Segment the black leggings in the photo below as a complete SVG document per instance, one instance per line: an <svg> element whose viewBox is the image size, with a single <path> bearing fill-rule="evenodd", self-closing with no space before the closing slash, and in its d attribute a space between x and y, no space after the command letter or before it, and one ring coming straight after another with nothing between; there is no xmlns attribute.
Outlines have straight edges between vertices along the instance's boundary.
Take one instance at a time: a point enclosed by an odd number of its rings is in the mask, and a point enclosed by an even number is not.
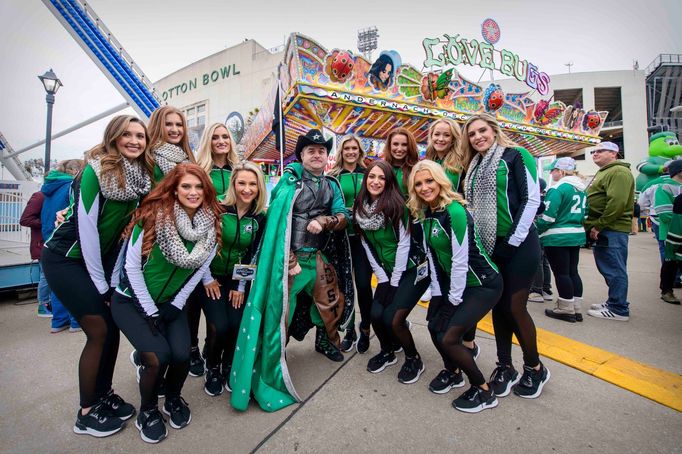
<svg viewBox="0 0 682 454"><path fill-rule="evenodd" d="M248 291L244 294L243 304L237 310L228 299L231 290L237 290L240 281L233 280L230 276L218 276L217 279L221 286L219 300L214 300L207 296L204 290L201 303L207 322L206 353L206 361L209 368L216 367L222 364L226 367L231 366L245 304L248 298Z"/></svg>
<svg viewBox="0 0 682 454"><path fill-rule="evenodd" d="M371 309L371 320L372 326L380 342L382 351L393 351L396 340L404 350L407 357L413 357L417 355L416 347L406 321L407 317L429 285L429 278L425 278L416 284L414 283L417 275L417 269L415 267L404 272L401 278L398 289L393 300L385 306L377 301L373 301Z"/></svg>
<svg viewBox="0 0 682 454"><path fill-rule="evenodd" d="M41 264L50 288L78 322L86 336L86 342L81 354L78 367L80 402L82 408L92 407L112 389L112 381L119 347L120 331L114 322L109 308L92 281L83 260L68 258L43 248ZM117 256L113 252L103 258L103 265L109 277Z"/></svg>
<svg viewBox="0 0 682 454"><path fill-rule="evenodd" d="M671 292L673 291L674 284L678 269L678 262L675 260L664 260L661 266L660 271L660 288L662 293Z"/></svg>
<svg viewBox="0 0 682 454"><path fill-rule="evenodd" d="M537 349L536 328L527 308L529 289L540 259L540 246L537 231L532 227L526 238L515 251L510 258L502 259L493 255L493 260L498 266L503 278L503 291L499 302L493 309L493 323L497 348L498 362L504 365L512 365L511 351L512 345L512 335L515 334L523 351L524 364L534 368L540 363Z"/></svg>
<svg viewBox="0 0 682 454"><path fill-rule="evenodd" d="M571 247L567 246L562 247L556 246L544 246L545 253L554 274L555 282L559 296L565 300L570 300L576 297L582 297L583 291L582 281L578 272L579 254L580 246L575 246Z"/></svg>
<svg viewBox="0 0 682 454"><path fill-rule="evenodd" d="M499 275L485 282L484 286L472 287L467 287L463 293L463 301L458 305L445 330L441 331L435 331L429 322L429 329L432 340L444 359L446 365L453 365L448 370L453 371L457 368L461 368L467 376L471 385L479 386L485 383L485 379L476 364L470 351L462 344L465 334L471 330L497 303L502 293L502 279ZM451 304L446 297L442 304Z"/></svg>
<svg viewBox="0 0 682 454"><path fill-rule="evenodd" d="M198 348L198 335L203 297L205 294L205 290L201 282L199 282L188 298L186 305L187 307L187 312L188 324L190 332L191 346L193 348Z"/></svg>
<svg viewBox="0 0 682 454"><path fill-rule="evenodd" d="M352 257L356 294L361 316L360 328L367 332L370 328L372 300L372 289L371 284L372 270L364 248L363 248L359 235L350 235L349 239Z"/></svg>
<svg viewBox="0 0 682 454"><path fill-rule="evenodd" d="M111 306L114 319L133 346L140 354L141 362L144 367L141 372L139 386L141 398L141 412L158 407L158 386L165 371L166 398L179 397L189 370L190 344L190 338L187 317L187 311L183 310L176 320L162 325L161 332L154 334L144 316L138 309L132 299L118 293L114 293Z"/></svg>

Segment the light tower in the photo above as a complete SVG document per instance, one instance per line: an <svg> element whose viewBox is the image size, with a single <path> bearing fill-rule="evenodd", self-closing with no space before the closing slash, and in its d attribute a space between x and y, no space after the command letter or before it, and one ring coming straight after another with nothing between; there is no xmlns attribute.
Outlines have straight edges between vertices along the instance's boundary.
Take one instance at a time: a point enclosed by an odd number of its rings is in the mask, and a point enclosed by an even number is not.
<svg viewBox="0 0 682 454"><path fill-rule="evenodd" d="M359 30L358 33L358 42L357 46L359 51L363 54L366 59L371 62L371 55L373 50L377 49L378 45L378 36L379 38L378 30L376 26L372 26L367 28Z"/></svg>

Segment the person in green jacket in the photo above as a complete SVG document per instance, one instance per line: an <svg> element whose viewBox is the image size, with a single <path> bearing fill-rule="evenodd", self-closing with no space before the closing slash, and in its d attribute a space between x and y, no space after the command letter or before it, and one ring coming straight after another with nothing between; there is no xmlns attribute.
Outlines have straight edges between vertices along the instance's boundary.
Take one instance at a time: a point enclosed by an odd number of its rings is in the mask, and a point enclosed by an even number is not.
<svg viewBox="0 0 682 454"><path fill-rule="evenodd" d="M677 196L682 192L682 158L671 162L668 167L669 180L657 186L654 196L654 207L659 224L658 233L658 240L665 243L667 239L673 218L673 205ZM667 303L679 305L680 301L675 296L673 292L673 288L678 266L678 261L668 255L663 261L660 272L660 281L661 299Z"/></svg>
<svg viewBox="0 0 682 454"><path fill-rule="evenodd" d="M222 226L222 248L211 264L210 271L213 277L213 282L206 286L202 299L202 308L206 316L207 330L205 353L207 368L204 390L210 397L222 394L224 387L229 391L229 378L239 329L251 282L254 277L257 253L265 225L266 188L262 172L256 164L249 162L235 164L227 193L220 203Z"/></svg>
<svg viewBox="0 0 682 454"><path fill-rule="evenodd" d="M169 416L171 427L181 429L191 422L191 414L188 404L180 395L189 370L190 336L185 305L190 294L202 279L205 285L212 281L209 268L220 240L220 209L208 175L198 165L181 163L175 166L144 200L134 214L124 234L128 244L120 256L121 278L112 299L111 310L116 323L140 355L142 366L138 369L141 400L140 411L135 424L144 442L158 443L168 435L165 422L158 409L158 386L165 372L166 399L162 411Z"/></svg>
<svg viewBox="0 0 682 454"><path fill-rule="evenodd" d="M461 187L462 177L464 169L464 160L460 149L461 131L456 122L447 118L441 118L431 123L428 135L428 144L425 158L434 161L442 166L451 182L453 191L462 193Z"/></svg>
<svg viewBox="0 0 682 454"><path fill-rule="evenodd" d="M237 154L236 145L228 128L223 123L214 123L204 130L196 154L197 164L201 166L209 175L219 198L225 195L228 189L233 168L239 160Z"/></svg>
<svg viewBox="0 0 682 454"><path fill-rule="evenodd" d="M71 187L71 203L66 210L65 219L52 233L45 243L42 254L41 263L50 288L78 322L87 337L78 367L80 398L80 409L73 429L75 433L103 437L116 433L124 427L124 421L135 415L135 408L121 399L112 389L112 382L119 346L120 332L112 317L109 302L119 277L115 267L121 245L120 237L138 203L151 189L151 169L144 164L149 151L149 136L143 122L135 117L125 115L114 117L106 127L102 142L87 153L87 163L84 169L74 180Z"/></svg>
<svg viewBox="0 0 682 454"><path fill-rule="evenodd" d="M571 157L564 157L556 160L550 165L550 174L553 182L544 199L545 211L535 220L540 240L554 275L558 296L554 309L545 309L545 314L549 317L570 322L582 321L581 305L583 292L582 281L578 272L579 250L585 243L585 233L583 224L586 211L585 183L576 173L576 163Z"/></svg>
<svg viewBox="0 0 682 454"><path fill-rule="evenodd" d="M371 282L372 270L365 254L359 237L353 228L352 219L353 208L358 194L362 186L366 170L364 162L365 153L360 140L356 135L348 134L342 138L339 142L336 154L336 161L328 173L329 176L337 178L342 190L346 207L351 217L347 230L352 255L353 277L356 288L356 293L361 315L360 332L359 340L356 334L353 320L347 329L340 348L344 353L352 350L354 343L358 352L362 354L368 350L370 343L370 316L372 297L372 291Z"/></svg>
<svg viewBox="0 0 682 454"><path fill-rule="evenodd" d="M628 284L627 268L628 242L634 208L634 192L635 184L629 164L618 160L619 146L611 142L602 142L591 151L592 159L599 169L587 190L588 215L584 224L591 240L596 242L593 248L593 253L598 270L604 278L608 287L608 299L603 303L594 303L588 311L588 315L606 320L629 321L629 304L627 300Z"/></svg>
<svg viewBox="0 0 682 454"><path fill-rule="evenodd" d="M400 191L405 199L409 196L407 187L408 178L413 166L418 162L419 158L416 140L413 134L408 130L402 127L391 130L386 139L382 154L383 159L392 167L397 179Z"/></svg>
<svg viewBox="0 0 682 454"><path fill-rule="evenodd" d="M665 259L670 260L682 261L682 194L680 194L674 198L671 219L666 238L664 255Z"/></svg>

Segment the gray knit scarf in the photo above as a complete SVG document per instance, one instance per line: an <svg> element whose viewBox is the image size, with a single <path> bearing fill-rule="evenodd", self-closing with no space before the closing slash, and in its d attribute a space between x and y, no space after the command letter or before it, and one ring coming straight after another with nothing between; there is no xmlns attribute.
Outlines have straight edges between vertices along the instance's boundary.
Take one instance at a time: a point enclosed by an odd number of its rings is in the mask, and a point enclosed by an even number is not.
<svg viewBox="0 0 682 454"><path fill-rule="evenodd" d="M216 243L215 218L211 211L202 206L191 219L176 200L173 219L167 216L160 210L157 216L156 231L156 240L165 258L171 263L181 268L188 269L197 269L207 260ZM196 243L190 253L184 244L182 239Z"/></svg>
<svg viewBox="0 0 682 454"><path fill-rule="evenodd" d="M163 173L165 175L173 169L177 164L185 162L190 162L189 158L183 149L178 146L163 142L153 150L155 162L159 167Z"/></svg>
<svg viewBox="0 0 682 454"><path fill-rule="evenodd" d="M356 221L362 230L367 231L376 231L382 229L385 224L385 218L384 214L376 211L378 203L378 199L370 204L363 202L363 207L366 214L364 217L357 210L354 215Z"/></svg>
<svg viewBox="0 0 682 454"><path fill-rule="evenodd" d="M118 178L113 173L101 174L101 158L89 159L88 163L94 171L97 177L102 195L107 199L126 202L138 199L147 194L151 188L151 178L139 160L131 161L123 157L121 158L124 180L123 188L119 186Z"/></svg>
<svg viewBox="0 0 682 454"><path fill-rule="evenodd" d="M468 206L476 225L482 243L487 253L492 254L495 245L497 226L497 183L496 176L499 163L505 148L495 142L483 157L479 154L475 155L470 164L465 179L465 197L468 202Z"/></svg>

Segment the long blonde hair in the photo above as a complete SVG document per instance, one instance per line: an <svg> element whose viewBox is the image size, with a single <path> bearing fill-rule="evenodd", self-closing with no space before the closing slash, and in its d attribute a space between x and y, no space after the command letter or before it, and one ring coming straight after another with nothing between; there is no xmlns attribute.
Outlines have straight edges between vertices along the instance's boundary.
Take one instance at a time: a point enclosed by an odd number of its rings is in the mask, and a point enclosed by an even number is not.
<svg viewBox="0 0 682 454"><path fill-rule="evenodd" d="M438 209L444 209L454 201L464 205L466 204L465 199L453 189L452 185L442 166L432 160L424 159L416 164L410 173L408 183L409 197L407 202L407 206L413 217L419 220L423 220L425 210L428 206L416 193L414 180L417 172L424 171L428 171L436 182L440 187L438 198Z"/></svg>
<svg viewBox="0 0 682 454"><path fill-rule="evenodd" d="M241 161L233 166L230 182L224 201L222 203L227 206L232 206L237 204L237 197L235 185L239 171L245 171L251 172L257 176L258 195L252 204L255 203L254 209L254 213L260 213L265 211L267 193L265 183L264 175L259 166L249 161Z"/></svg>
<svg viewBox="0 0 682 454"><path fill-rule="evenodd" d="M236 149L236 144L228 127L221 123L214 123L204 130L200 142L196 155L197 164L207 172L210 172L214 162L212 146L212 139L215 132L220 126L226 129L230 142L230 150L227 157L228 164L233 168L238 162L238 157Z"/></svg>
<svg viewBox="0 0 682 454"><path fill-rule="evenodd" d="M479 120L485 121L493 130L498 144L505 147L516 147L520 146L513 141L503 132L496 119L491 115L487 113L482 113L478 114L475 114L469 117L462 128L462 139L460 143L460 153L464 161L463 163L466 170L474 156L478 153L471 145L468 135L468 128L474 121Z"/></svg>
<svg viewBox="0 0 682 454"><path fill-rule="evenodd" d="M101 167L101 174L105 175L111 172L115 177L119 187L121 188L125 185L125 181L122 164L123 157L118 150L116 146L116 140L125 133L130 123L136 123L142 126L145 134L146 143L143 153L135 160L142 160L143 165L151 177L154 165L150 165L151 160L150 143L150 138L146 127L142 121L134 116L126 115L121 115L113 118L107 126L104 133L102 142L86 152L85 158L86 162L93 159L100 159Z"/></svg>
<svg viewBox="0 0 682 454"><path fill-rule="evenodd" d="M167 115L175 113L180 116L184 132L180 144L177 145L184 150L187 155L190 162L197 163L191 149L189 142L189 133L186 118L182 111L173 106L167 105L157 108L151 115L148 126L150 139L150 149L155 150L162 142L169 142L165 130L165 123Z"/></svg>
<svg viewBox="0 0 682 454"><path fill-rule="evenodd" d="M334 164L330 170L329 169L328 175L333 176L338 176L343 169L343 148L346 143L353 140L357 143L359 150L359 155L357 163L357 166L365 168L364 159L366 153L359 138L353 134L347 134L341 138L337 147L336 154L336 160Z"/></svg>
<svg viewBox="0 0 682 454"><path fill-rule="evenodd" d="M462 173L464 169L462 151L459 146L462 139L462 134L460 128L456 122L447 118L441 118L431 123L428 133L428 144L425 158L431 160L436 161L438 155L433 144L433 135L438 124L444 124L449 127L452 138L452 142L443 159L442 166L448 171L455 173Z"/></svg>

